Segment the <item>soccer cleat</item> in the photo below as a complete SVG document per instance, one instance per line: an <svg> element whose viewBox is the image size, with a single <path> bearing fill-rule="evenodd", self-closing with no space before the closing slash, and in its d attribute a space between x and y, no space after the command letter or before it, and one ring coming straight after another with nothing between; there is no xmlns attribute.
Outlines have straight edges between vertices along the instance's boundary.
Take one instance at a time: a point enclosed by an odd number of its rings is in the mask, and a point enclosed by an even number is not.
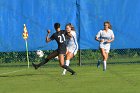
<svg viewBox="0 0 140 93"><path fill-rule="evenodd" d="M35 69L38 69L38 65L37 65L33 63L32 64Z"/></svg>
<svg viewBox="0 0 140 93"><path fill-rule="evenodd" d="M76 75L76 72L74 72L70 75Z"/></svg>
<svg viewBox="0 0 140 93"><path fill-rule="evenodd" d="M67 75L64 73L62 73L62 75Z"/></svg>
<svg viewBox="0 0 140 93"><path fill-rule="evenodd" d="M103 71L106 71L106 68L103 67Z"/></svg>
<svg viewBox="0 0 140 93"><path fill-rule="evenodd" d="M100 66L100 62L102 61L98 60L97 67L98 69Z"/></svg>
<svg viewBox="0 0 140 93"><path fill-rule="evenodd" d="M106 71L106 69L103 69L103 71Z"/></svg>

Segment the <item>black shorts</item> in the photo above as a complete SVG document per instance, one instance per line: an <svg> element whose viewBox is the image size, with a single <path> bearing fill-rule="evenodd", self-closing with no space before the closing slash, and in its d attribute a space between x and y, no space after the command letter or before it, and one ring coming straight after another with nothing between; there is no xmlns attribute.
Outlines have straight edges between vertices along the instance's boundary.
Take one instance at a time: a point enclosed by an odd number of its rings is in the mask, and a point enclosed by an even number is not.
<svg viewBox="0 0 140 93"><path fill-rule="evenodd" d="M66 48L62 48L64 49L57 49L57 52L60 54L66 54L66 50L67 52Z"/></svg>

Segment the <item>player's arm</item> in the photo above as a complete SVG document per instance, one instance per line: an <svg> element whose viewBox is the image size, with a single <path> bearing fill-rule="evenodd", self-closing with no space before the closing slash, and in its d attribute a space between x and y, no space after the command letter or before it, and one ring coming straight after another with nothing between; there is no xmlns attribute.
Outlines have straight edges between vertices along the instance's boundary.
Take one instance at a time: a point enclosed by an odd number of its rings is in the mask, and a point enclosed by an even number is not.
<svg viewBox="0 0 140 93"><path fill-rule="evenodd" d="M100 31L96 34L95 39L96 41L100 42L99 38L100 36Z"/></svg>
<svg viewBox="0 0 140 93"><path fill-rule="evenodd" d="M69 32L67 32L67 36L71 38L72 36L73 35Z"/></svg>
<svg viewBox="0 0 140 93"><path fill-rule="evenodd" d="M112 36L110 41L109 39L107 42L108 43L110 43L114 41L114 36Z"/></svg>
<svg viewBox="0 0 140 93"><path fill-rule="evenodd" d="M50 31L51 30L47 30L46 43L47 41L47 43L51 41L50 37L49 39Z"/></svg>
<svg viewBox="0 0 140 93"><path fill-rule="evenodd" d="M95 39L96 41L100 41L98 37L96 35Z"/></svg>
<svg viewBox="0 0 140 93"><path fill-rule="evenodd" d="M95 38L95 40L99 42L103 42L103 39L100 39L101 35L101 29L97 34Z"/></svg>
<svg viewBox="0 0 140 93"><path fill-rule="evenodd" d="M99 36L98 38L96 35L95 40L99 42L104 42L104 40L99 38Z"/></svg>

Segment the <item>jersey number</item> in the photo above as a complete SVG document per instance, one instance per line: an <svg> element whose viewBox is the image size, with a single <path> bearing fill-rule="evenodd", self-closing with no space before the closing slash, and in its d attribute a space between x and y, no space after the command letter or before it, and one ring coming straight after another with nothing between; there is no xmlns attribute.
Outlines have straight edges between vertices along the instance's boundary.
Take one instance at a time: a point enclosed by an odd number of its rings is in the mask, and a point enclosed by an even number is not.
<svg viewBox="0 0 140 93"><path fill-rule="evenodd" d="M58 39L59 37L59 42L62 43L65 41L65 37L63 33L61 37L59 34Z"/></svg>

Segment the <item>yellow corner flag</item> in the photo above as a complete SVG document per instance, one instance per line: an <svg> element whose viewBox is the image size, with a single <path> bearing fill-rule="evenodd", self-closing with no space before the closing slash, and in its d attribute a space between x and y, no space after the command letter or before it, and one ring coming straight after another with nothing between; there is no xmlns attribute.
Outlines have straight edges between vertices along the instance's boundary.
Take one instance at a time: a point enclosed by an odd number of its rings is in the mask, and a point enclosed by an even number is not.
<svg viewBox="0 0 140 93"><path fill-rule="evenodd" d="M25 39L25 41L28 37L28 33L25 23L24 25L23 35L23 39Z"/></svg>
<svg viewBox="0 0 140 93"><path fill-rule="evenodd" d="M26 47L27 59L28 65L28 69L29 67L29 62L28 49L28 41L27 43L28 36L28 32L25 24L24 23L23 36L24 41L25 39Z"/></svg>

